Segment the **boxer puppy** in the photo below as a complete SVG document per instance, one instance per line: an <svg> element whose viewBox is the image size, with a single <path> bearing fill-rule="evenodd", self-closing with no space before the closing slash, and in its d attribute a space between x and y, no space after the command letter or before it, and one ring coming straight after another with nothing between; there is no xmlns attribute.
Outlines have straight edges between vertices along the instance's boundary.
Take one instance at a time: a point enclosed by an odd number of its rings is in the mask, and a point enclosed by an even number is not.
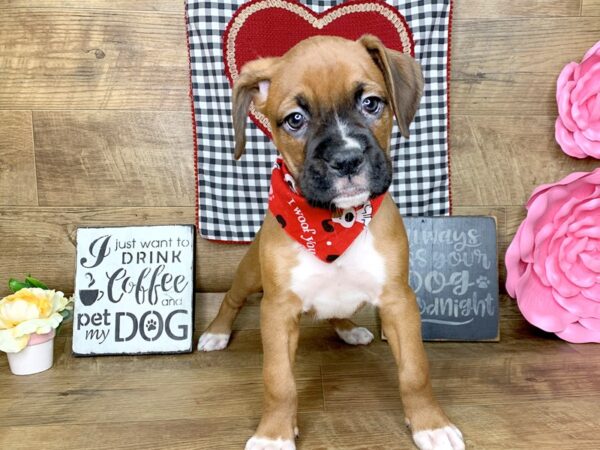
<svg viewBox="0 0 600 450"><path fill-rule="evenodd" d="M389 153L393 116L405 138L419 104L423 83L420 67L411 57L385 48L377 37L366 35L355 41L334 37L319 36L302 41L281 57L257 59L244 66L233 90L233 121L236 140L235 159L244 153L247 115L251 103L269 119L274 143L282 156L273 172L268 211L261 229L238 267L232 287L226 294L217 316L199 340L198 349L202 351L221 350L228 344L233 322L248 295L262 291L261 312L261 331L264 355L264 396L263 415L255 434L246 444L246 449L295 449L297 398L293 369L301 314L306 312L323 319L329 319L342 339L351 344L368 344L374 337L368 330L358 327L347 318L367 302L378 307L383 329L397 363L402 404L415 444L422 450L465 449L461 432L448 419L434 397L429 377L428 363L421 337L420 315L415 296L408 283L408 241L398 209L387 191L391 182L392 170ZM332 238L343 233L344 229L355 230L355 235L339 254L327 254L329 248L339 246ZM364 218L361 223L348 215L349 228L339 223L339 214L329 212L349 209ZM277 208L285 208L289 205L292 210L287 217L277 213ZM290 229L294 225L302 236L294 236ZM281 190L285 191L284 202L278 202ZM330 219L320 220L329 213Z"/></svg>

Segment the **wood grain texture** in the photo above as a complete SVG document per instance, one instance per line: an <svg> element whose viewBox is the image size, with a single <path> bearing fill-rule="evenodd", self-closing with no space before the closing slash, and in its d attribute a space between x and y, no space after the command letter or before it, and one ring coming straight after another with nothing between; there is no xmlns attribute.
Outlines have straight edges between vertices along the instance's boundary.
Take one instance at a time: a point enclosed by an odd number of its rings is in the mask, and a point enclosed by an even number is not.
<svg viewBox="0 0 600 450"><path fill-rule="evenodd" d="M572 60L580 60L584 53L597 41L600 34L600 22L594 17L574 17L552 18L478 19L456 20L454 24L452 46L452 109L453 114L490 115L556 115L555 84L559 73L563 66Z"/></svg>
<svg viewBox="0 0 600 450"><path fill-rule="evenodd" d="M84 208L80 207L62 208L30 208L0 207L0 297L8 293L6 282L9 277L17 277L27 273L35 274L55 288L72 293L74 280L76 229L81 226L158 225L165 224L193 224L195 219L195 207L163 208L156 207L138 208L131 207L115 208ZM230 286L234 271L248 247L243 244L224 244L207 241L198 236L196 244L196 289L207 292L227 290Z"/></svg>
<svg viewBox="0 0 600 450"><path fill-rule="evenodd" d="M562 383L565 377L564 368L569 367L576 373L583 375L585 370L597 371L600 367L600 362L591 364L579 354L557 356L550 361L545 357L529 356L528 361L509 359L495 358L483 366L479 360L461 361L459 367L456 360L432 361L430 365L434 389L438 394L438 398L442 404L463 405L467 406L474 403L473 399L482 404L510 404L549 400L556 398L585 398L600 387L599 382L592 377L582 377L576 385ZM397 375L395 368L385 364L369 365L357 363L347 364L338 363L334 365L326 365L322 367L325 398L328 410L334 412L357 408L382 410L398 408L398 403L395 382ZM515 387L507 397L505 390L506 385L514 382ZM368 384L374 387L366 392L361 392L360 385ZM462 382L457 384L453 381L460 378Z"/></svg>
<svg viewBox="0 0 600 450"><path fill-rule="evenodd" d="M33 114L36 148L36 159L38 168L39 202L41 206L194 206L195 200L192 125L190 113L90 111L37 111Z"/></svg>
<svg viewBox="0 0 600 450"><path fill-rule="evenodd" d="M454 24L452 66L460 73L527 74L537 73L557 76L565 64L575 59L580 59L583 55L597 40L600 29L600 22L595 17L568 17L564 18L525 18L511 19L457 20ZM568 29L568 40L562 34Z"/></svg>
<svg viewBox="0 0 600 450"><path fill-rule="evenodd" d="M453 199L452 215L457 216L489 216L494 217L496 224L497 256L497 264L499 280L500 292L504 294L504 285L506 278L506 270L504 262L504 257L507 246L506 242L508 238L506 225L507 217L507 207L469 206L456 206L456 199Z"/></svg>
<svg viewBox="0 0 600 450"><path fill-rule="evenodd" d="M237 371L225 368L202 368L203 376L198 376L198 369L180 370L178 376L165 365L162 370L157 368L141 376L138 371L106 373L100 379L97 373L78 370L75 365L64 371L58 365L44 377L46 385L59 381L54 377L62 372L65 387L61 389L38 389L29 383L7 382L8 387L14 388L13 395L6 391L5 401L8 405L7 414L3 418L3 426L29 425L31 415L47 416L38 424L53 423L56 416L60 415L62 421L82 424L98 422L98 411L103 411L102 423L117 423L123 421L123 411L135 404L137 421L158 421L167 417L172 420L215 417L214 411L218 409L220 417L254 415L261 402L240 403L236 396L226 397L222 394L233 386L244 385L246 393L259 400L262 393L262 375L260 370ZM296 374L299 397L300 411L323 410L323 402L320 371L319 366L299 368ZM155 396L157 387L162 386L165 380L171 380L171 388L163 390L159 404ZM31 400L31 405L25 409L19 406L24 395ZM56 400L64 396L70 408L65 409L64 403ZM78 364L85 366L90 363L82 360Z"/></svg>
<svg viewBox="0 0 600 450"><path fill-rule="evenodd" d="M9 8L3 11L0 23L0 40L3 44L0 56L0 109L110 109L189 110L189 74L184 19L181 13L58 9Z"/></svg>
<svg viewBox="0 0 600 450"><path fill-rule="evenodd" d="M13 205L23 205L32 206L38 204L37 193L36 169L32 129L32 122L31 111L0 111L0 206Z"/></svg>
<svg viewBox="0 0 600 450"><path fill-rule="evenodd" d="M94 208L72 207L40 207L0 208L0 241L2 248L0 255L0 296L8 293L5 279L27 273L37 275L50 285L66 292L72 292L74 279L76 231L78 227L87 226L149 225L194 223L194 207L139 207L98 207ZM249 246L242 244L226 244L208 241L198 237L196 243L196 289L201 292L225 291L230 287L236 268ZM499 254L506 247L507 223L505 208L463 207L454 207L454 213L458 215L489 215L497 218ZM503 253L499 258L499 268L502 284L504 279ZM512 218L510 233L514 233L517 219ZM31 252L23 249L37 249L42 251Z"/></svg>
<svg viewBox="0 0 600 450"><path fill-rule="evenodd" d="M517 231L519 226L526 216L526 209L523 205L523 207L513 207L507 208L506 221L506 225L507 229L506 233L507 237L512 237Z"/></svg>
<svg viewBox="0 0 600 450"><path fill-rule="evenodd" d="M95 9L124 11L155 11L184 12L184 2L177 0L165 0L161 1L151 0L36 0L35 5L36 8L53 8L62 10L75 8L78 9ZM32 5L31 1L25 0L3 0L0 4L0 9L17 8L30 8Z"/></svg>
<svg viewBox="0 0 600 450"><path fill-rule="evenodd" d="M598 166L594 159L579 160L569 157L561 151L554 138L554 128L555 116L470 116L456 115L452 118L451 155L453 201L458 205L479 205L483 206L520 205L525 203L534 189L541 184L557 181L573 171L589 171Z"/></svg>
<svg viewBox="0 0 600 450"><path fill-rule="evenodd" d="M0 414L0 447L15 449L228 449L241 448L258 423L262 398L261 353L260 332L250 323L236 330L227 351L178 355L76 358L71 355L69 329L65 327L55 342L55 366L49 371L29 377L8 376L6 357L0 356L0 394L4 402ZM502 298L501 343L425 343L432 369L433 385L441 404L463 431L469 449L493 450L516 449L596 449L599 442L597 431L600 426L600 381L592 375L600 369L600 358L593 346L567 344L526 324L510 299ZM341 342L327 324L302 324L296 371L299 394L299 450L328 449L370 449L413 448L404 424L393 359L388 345L378 340L366 347L352 347ZM198 294L197 305L216 304L221 294ZM196 322L195 339L205 323L201 315Z"/></svg>
<svg viewBox="0 0 600 450"><path fill-rule="evenodd" d="M527 1L517 0L454 0L454 15L455 19L479 18L499 18L532 17L580 16L581 0L531 0Z"/></svg>
<svg viewBox="0 0 600 450"><path fill-rule="evenodd" d="M600 16L600 0L582 0L582 15L590 17L596 17Z"/></svg>
<svg viewBox="0 0 600 450"><path fill-rule="evenodd" d="M259 417L253 415L225 418L209 418L155 421L149 422L129 421L118 424L97 423L69 425L69 439L64 441L64 428L60 425L46 424L35 427L35 433L27 426L4 427L0 443L10 443L15 450L30 449L19 440L26 436L28 441L49 450L60 449L103 449L108 450L124 448L143 449L176 449L221 450L242 449L246 439L253 433ZM476 450L529 450L533 448L552 449L559 443L564 450L596 450L598 442L594 427L599 425L596 413L590 406L590 401L575 399L566 411L560 411L564 404L561 400L547 401L519 405L520 414L514 414L515 408L510 405L451 406L446 409L458 423L466 423L471 431L465 436L468 448ZM347 410L339 413L316 412L300 413L298 419L302 434L298 442L298 450L324 450L328 449L369 450L409 449L414 447L403 423L403 414L398 411L387 411L383 414ZM531 425L524 430L523 421Z"/></svg>

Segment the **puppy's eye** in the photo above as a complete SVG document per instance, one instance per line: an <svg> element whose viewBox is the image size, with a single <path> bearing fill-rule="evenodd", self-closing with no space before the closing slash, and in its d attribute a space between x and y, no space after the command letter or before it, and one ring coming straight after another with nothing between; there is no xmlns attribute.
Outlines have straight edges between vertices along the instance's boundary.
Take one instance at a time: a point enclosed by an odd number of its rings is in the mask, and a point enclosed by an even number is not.
<svg viewBox="0 0 600 450"><path fill-rule="evenodd" d="M361 104L361 109L364 114L371 115L377 115L381 111L383 104L383 100L375 96L370 96L362 99Z"/></svg>
<svg viewBox="0 0 600 450"><path fill-rule="evenodd" d="M284 122L286 126L290 131L295 132L299 131L306 125L307 121L306 117L302 114L298 112L294 112L285 117Z"/></svg>

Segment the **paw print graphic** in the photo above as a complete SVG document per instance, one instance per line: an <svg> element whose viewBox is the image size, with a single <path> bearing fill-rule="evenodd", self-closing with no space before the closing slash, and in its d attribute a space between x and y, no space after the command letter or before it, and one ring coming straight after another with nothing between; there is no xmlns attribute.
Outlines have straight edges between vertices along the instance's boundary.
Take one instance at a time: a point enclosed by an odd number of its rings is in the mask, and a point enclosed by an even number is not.
<svg viewBox="0 0 600 450"><path fill-rule="evenodd" d="M481 289L485 289L489 286L490 282L490 280L485 276L481 276L477 278L476 282L477 286Z"/></svg>
<svg viewBox="0 0 600 450"><path fill-rule="evenodd" d="M157 327L157 323L155 319L151 319L147 321L146 324L147 331L154 331Z"/></svg>

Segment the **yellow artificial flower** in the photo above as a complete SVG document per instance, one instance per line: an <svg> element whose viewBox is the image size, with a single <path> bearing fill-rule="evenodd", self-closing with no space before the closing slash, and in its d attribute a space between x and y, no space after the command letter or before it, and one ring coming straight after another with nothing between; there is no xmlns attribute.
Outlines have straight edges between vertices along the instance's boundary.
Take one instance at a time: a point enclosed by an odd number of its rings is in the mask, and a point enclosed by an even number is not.
<svg viewBox="0 0 600 450"><path fill-rule="evenodd" d="M62 292L37 288L25 288L0 300L0 350L6 352L19 352L28 344L31 333L44 334L56 329L64 318L59 312L71 307L72 299L66 298Z"/></svg>

